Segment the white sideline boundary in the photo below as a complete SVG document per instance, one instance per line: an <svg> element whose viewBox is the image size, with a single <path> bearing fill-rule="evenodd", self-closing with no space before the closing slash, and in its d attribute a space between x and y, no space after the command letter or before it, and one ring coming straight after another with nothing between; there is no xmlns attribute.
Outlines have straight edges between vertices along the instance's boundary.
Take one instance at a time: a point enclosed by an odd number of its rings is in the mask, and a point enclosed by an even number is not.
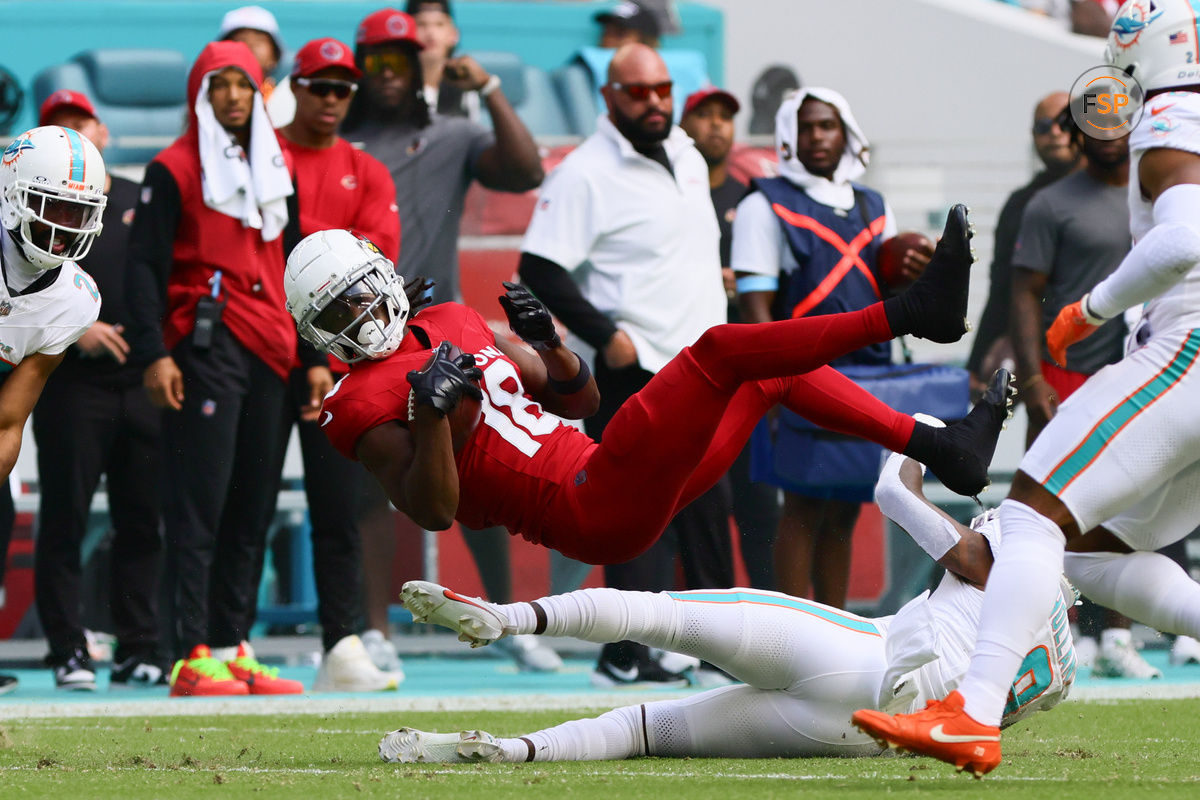
<svg viewBox="0 0 1200 800"><path fill-rule="evenodd" d="M415 697L380 694L336 697L206 698L159 698L140 700L52 703L39 702L0 704L0 721L59 718L106 717L153 717L170 716L209 717L221 715L292 715L364 712L511 711L542 710L605 711L621 706L691 696L697 691L631 692ZM1143 700L1200 699L1200 683L1147 684L1075 687L1067 702L1104 703L1134 699Z"/></svg>

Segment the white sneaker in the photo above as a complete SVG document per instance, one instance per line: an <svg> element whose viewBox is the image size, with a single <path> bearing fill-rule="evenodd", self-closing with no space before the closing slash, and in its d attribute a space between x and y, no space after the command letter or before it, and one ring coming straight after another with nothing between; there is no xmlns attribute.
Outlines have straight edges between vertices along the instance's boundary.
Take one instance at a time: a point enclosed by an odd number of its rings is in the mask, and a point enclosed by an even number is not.
<svg viewBox="0 0 1200 800"><path fill-rule="evenodd" d="M414 621L439 625L458 633L459 640L469 643L473 647L485 646L506 635L507 619L491 604L481 599L465 597L439 584L418 580L405 582L400 593L401 603L412 613Z"/></svg>
<svg viewBox="0 0 1200 800"><path fill-rule="evenodd" d="M406 727L385 734L379 743L378 750L381 760L391 763L464 763L485 762L500 763L503 759L503 753L497 740L489 733L477 730L442 734L422 731Z"/></svg>
<svg viewBox="0 0 1200 800"><path fill-rule="evenodd" d="M1090 669L1094 667L1099 650L1099 644L1095 638L1090 636L1079 636L1074 639L1077 664L1078 668L1085 668Z"/></svg>
<svg viewBox="0 0 1200 800"><path fill-rule="evenodd" d="M354 634L342 638L324 657L312 687L315 692L371 692L395 690L405 677L402 671L384 672L375 665L360 638Z"/></svg>
<svg viewBox="0 0 1200 800"><path fill-rule="evenodd" d="M510 655L521 671L544 672L555 672L561 670L564 665L562 659L553 649L541 642L537 636L532 634L521 634L502 637L495 645Z"/></svg>
<svg viewBox="0 0 1200 800"><path fill-rule="evenodd" d="M1200 642L1190 636L1178 635L1169 654L1169 663L1173 666L1179 666L1194 663L1200 663Z"/></svg>
<svg viewBox="0 0 1200 800"><path fill-rule="evenodd" d="M402 672L402 663L394 645L380 630L372 629L364 632L360 638L371 660L378 669L384 672Z"/></svg>
<svg viewBox="0 0 1200 800"><path fill-rule="evenodd" d="M1148 663L1138 652L1133 643L1128 631L1117 631L1107 630L1103 632L1100 649L1091 672L1092 677L1149 679L1162 679L1162 672Z"/></svg>

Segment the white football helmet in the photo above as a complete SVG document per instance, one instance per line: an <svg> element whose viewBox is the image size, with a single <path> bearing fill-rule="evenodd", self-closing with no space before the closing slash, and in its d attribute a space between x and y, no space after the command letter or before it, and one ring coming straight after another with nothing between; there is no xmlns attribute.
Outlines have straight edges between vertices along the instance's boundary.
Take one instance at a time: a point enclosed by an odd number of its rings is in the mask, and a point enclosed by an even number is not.
<svg viewBox="0 0 1200 800"><path fill-rule="evenodd" d="M30 263L42 269L51 269L67 261L77 261L85 256L102 228L101 218L107 199L105 194L106 172L102 156L92 142L74 130L58 126L43 126L26 131L11 142L0 157L0 224L12 233Z"/></svg>
<svg viewBox="0 0 1200 800"><path fill-rule="evenodd" d="M1196 22L1197 14L1189 0L1127 0L1117 12L1106 45L1106 61L1137 79L1144 92L1200 84L1200 44Z"/></svg>
<svg viewBox="0 0 1200 800"><path fill-rule="evenodd" d="M296 321L300 335L317 347L348 363L369 359L382 359L394 353L403 339L410 308L403 281L395 272L393 265L372 242L345 230L327 230L308 235L294 248L286 263L284 282L287 309Z"/></svg>

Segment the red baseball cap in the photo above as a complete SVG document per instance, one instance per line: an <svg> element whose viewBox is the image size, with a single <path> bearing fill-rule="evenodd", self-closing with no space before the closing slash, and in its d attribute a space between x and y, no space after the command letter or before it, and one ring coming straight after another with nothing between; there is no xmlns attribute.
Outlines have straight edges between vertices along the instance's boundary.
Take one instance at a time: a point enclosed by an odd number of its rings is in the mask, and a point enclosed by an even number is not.
<svg viewBox="0 0 1200 800"><path fill-rule="evenodd" d="M694 111L701 104L710 99L718 99L727 105L735 115L740 109L740 104L736 98L728 92L716 87L706 87L690 94L686 99L682 115L685 116Z"/></svg>
<svg viewBox="0 0 1200 800"><path fill-rule="evenodd" d="M356 45L371 45L398 42L410 43L420 50L423 46L416 36L416 23L410 15L393 8L384 8L371 13L360 22L356 32Z"/></svg>
<svg viewBox="0 0 1200 800"><path fill-rule="evenodd" d="M98 119L94 107L88 97L83 93L65 89L60 89L48 96L40 107L39 118L39 125L46 125L48 120L57 112L65 108L75 108L85 113L94 119Z"/></svg>
<svg viewBox="0 0 1200 800"><path fill-rule="evenodd" d="M313 40L305 44L296 54L291 75L296 76L309 76L325 68L340 67L348 70L357 78L361 78L362 73L355 63L353 52L349 47L336 39L327 37Z"/></svg>

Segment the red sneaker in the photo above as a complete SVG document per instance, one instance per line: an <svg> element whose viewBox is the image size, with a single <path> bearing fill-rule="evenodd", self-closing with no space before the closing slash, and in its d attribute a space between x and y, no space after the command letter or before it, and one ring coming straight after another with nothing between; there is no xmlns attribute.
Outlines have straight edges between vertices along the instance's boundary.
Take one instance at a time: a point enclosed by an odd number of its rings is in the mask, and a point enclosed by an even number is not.
<svg viewBox="0 0 1200 800"><path fill-rule="evenodd" d="M211 696L248 695L250 691L246 683L234 677L224 663L212 657L208 646L201 644L195 646L188 658L178 660L173 667L170 680L170 696Z"/></svg>
<svg viewBox="0 0 1200 800"><path fill-rule="evenodd" d="M257 661L252 650L248 644L244 642L239 645L236 657L225 665L234 677L244 682L249 688L249 694L258 695L301 694L304 689L303 684L299 681L278 677L278 668L264 666Z"/></svg>
<svg viewBox="0 0 1200 800"><path fill-rule="evenodd" d="M868 709L856 711L850 720L859 729L889 747L935 758L954 765L958 771L968 770L978 779L1001 763L1000 728L993 726L980 724L963 711L964 701L962 695L954 690L942 701L929 700L924 710L911 714L889 715L879 711Z"/></svg>

